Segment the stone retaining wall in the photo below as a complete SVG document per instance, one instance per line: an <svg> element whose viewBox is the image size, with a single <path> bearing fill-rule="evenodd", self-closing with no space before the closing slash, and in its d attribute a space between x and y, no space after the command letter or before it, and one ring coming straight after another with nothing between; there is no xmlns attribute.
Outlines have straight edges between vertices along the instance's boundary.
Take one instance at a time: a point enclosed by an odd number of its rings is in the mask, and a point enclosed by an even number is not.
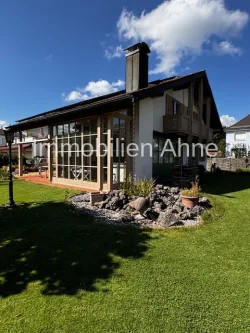
<svg viewBox="0 0 250 333"><path fill-rule="evenodd" d="M212 164L216 164L216 168L218 168L224 171L226 171L235 172L237 169L242 168L246 168L250 163L250 161L245 159L246 158L210 158L212 159L208 159L207 162L206 167L208 171L211 171L212 165Z"/></svg>

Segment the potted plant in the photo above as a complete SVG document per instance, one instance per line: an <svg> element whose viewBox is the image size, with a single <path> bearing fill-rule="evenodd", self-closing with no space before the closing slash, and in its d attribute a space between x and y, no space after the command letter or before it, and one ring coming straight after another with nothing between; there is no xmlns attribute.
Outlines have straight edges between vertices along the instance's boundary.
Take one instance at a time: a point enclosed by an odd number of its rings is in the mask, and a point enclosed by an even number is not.
<svg viewBox="0 0 250 333"><path fill-rule="evenodd" d="M189 189L185 189L181 191L181 196L183 205L188 208L192 208L199 204L199 200L200 194L199 187L197 183L193 183L191 188Z"/></svg>

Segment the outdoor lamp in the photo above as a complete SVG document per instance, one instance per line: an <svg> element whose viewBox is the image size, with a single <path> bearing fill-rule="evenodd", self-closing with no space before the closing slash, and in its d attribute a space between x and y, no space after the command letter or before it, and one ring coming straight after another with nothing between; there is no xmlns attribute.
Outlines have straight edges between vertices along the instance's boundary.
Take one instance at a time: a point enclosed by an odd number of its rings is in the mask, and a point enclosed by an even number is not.
<svg viewBox="0 0 250 333"><path fill-rule="evenodd" d="M5 206L12 208L16 207L15 206L15 203L13 199L13 187L12 170L12 149L11 151L12 144L14 140L14 133L10 131L4 130L5 137L9 148L9 186L9 203Z"/></svg>

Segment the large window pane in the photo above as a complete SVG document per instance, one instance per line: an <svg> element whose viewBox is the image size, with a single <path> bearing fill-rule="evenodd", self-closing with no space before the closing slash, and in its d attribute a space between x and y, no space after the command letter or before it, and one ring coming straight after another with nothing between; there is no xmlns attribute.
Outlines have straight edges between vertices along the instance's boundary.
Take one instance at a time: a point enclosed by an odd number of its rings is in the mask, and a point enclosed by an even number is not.
<svg viewBox="0 0 250 333"><path fill-rule="evenodd" d="M97 182L97 168L91 168L91 181L93 182Z"/></svg>
<svg viewBox="0 0 250 333"><path fill-rule="evenodd" d="M96 119L92 119L91 122L91 134L96 134L97 132L97 119L95 118Z"/></svg>

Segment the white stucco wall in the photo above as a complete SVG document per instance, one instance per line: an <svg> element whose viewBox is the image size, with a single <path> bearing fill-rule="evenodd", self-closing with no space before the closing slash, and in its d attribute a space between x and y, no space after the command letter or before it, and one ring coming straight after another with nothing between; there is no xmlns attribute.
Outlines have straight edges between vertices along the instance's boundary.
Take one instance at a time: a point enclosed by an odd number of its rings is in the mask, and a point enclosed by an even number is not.
<svg viewBox="0 0 250 333"><path fill-rule="evenodd" d="M0 146L5 146L6 145L6 141L5 136L2 136L1 134L0 139Z"/></svg>
<svg viewBox="0 0 250 333"><path fill-rule="evenodd" d="M137 115L136 130L136 143L140 145L142 143L153 143L153 131L163 132L163 117L166 113L166 96L167 94L171 96L181 103L188 107L188 89L184 89L179 91L169 90L165 92L163 96L154 98L148 98L143 100L139 102L139 110ZM139 156L135 158L135 166L136 178L139 179L146 177L148 178L152 177L152 157L149 156L149 148L146 146L144 158ZM194 108L195 111L195 105Z"/></svg>
<svg viewBox="0 0 250 333"><path fill-rule="evenodd" d="M188 89L185 89L177 91L172 90L168 90L166 93L178 101L183 104L187 107L188 107Z"/></svg>
<svg viewBox="0 0 250 333"><path fill-rule="evenodd" d="M153 143L153 134L154 114L153 109L154 111L154 100L150 97L139 102L139 108L137 117L136 132L136 142L141 149L141 143ZM138 155L135 159L135 172L137 180L145 178L152 178L152 158L150 155L150 151L148 147L145 147L144 152L144 156L141 156L140 151Z"/></svg>
<svg viewBox="0 0 250 333"><path fill-rule="evenodd" d="M154 112L153 119L153 130L160 132L163 132L163 117L166 113L166 99L165 94L164 96L156 98L153 99L153 114Z"/></svg>
<svg viewBox="0 0 250 333"><path fill-rule="evenodd" d="M241 148L244 144L249 152L250 150L250 129L246 129L248 130L239 130L232 132L227 132L226 135L226 155L227 157L231 157L231 150L234 146L238 146L238 144ZM246 133L246 140L235 140L235 134L238 133Z"/></svg>
<svg viewBox="0 0 250 333"><path fill-rule="evenodd" d="M188 89L184 89L179 91L169 90L164 93L164 96L155 98L153 100L153 110L154 114L153 119L153 130L160 132L163 132L163 117L166 113L166 94L167 94L186 106L187 108L188 106ZM194 105L194 109L195 111L195 107Z"/></svg>

